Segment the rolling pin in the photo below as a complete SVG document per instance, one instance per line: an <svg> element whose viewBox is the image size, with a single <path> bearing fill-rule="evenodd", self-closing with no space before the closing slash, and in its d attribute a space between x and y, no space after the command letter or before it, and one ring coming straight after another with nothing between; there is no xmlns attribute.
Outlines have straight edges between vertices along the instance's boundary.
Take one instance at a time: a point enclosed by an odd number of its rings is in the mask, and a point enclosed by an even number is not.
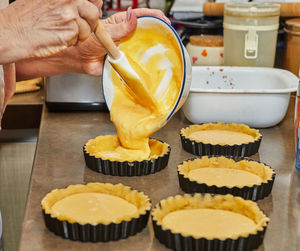
<svg viewBox="0 0 300 251"><path fill-rule="evenodd" d="M125 83L129 90L132 96L134 96L139 103L144 106L153 109L153 110L157 108L157 102L154 98L149 92L145 83L146 81L150 81L151 79L143 70L139 65L139 64L128 58L115 44L112 39L110 35L105 28L100 20L99 20L97 25L94 31L95 35L104 48L108 54L108 60L111 65L118 74L121 80Z"/></svg>
<svg viewBox="0 0 300 251"><path fill-rule="evenodd" d="M280 16L283 17L300 17L300 2L298 3L291 3L281 2L277 4L280 4ZM224 12L224 3L219 3L207 2L203 4L203 12L205 16L223 16ZM272 3L276 3L278 2L274 2Z"/></svg>

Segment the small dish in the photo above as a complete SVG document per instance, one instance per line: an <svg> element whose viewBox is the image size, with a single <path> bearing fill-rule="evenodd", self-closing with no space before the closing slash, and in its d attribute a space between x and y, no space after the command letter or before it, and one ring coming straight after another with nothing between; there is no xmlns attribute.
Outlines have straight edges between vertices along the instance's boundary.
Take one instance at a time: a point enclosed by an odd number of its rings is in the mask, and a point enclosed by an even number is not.
<svg viewBox="0 0 300 251"><path fill-rule="evenodd" d="M161 33L164 38L173 41L173 42L179 50L182 67L179 71L181 71L183 75L181 83L178 83L180 90L178 95L175 100L174 105L170 109L168 116L167 114L166 122L181 108L185 101L189 93L191 83L192 67L189 55L186 50L182 43L180 38L174 28L162 19L152 16L144 16L138 18L137 28L133 34L128 39L134 40L135 42L144 43L143 38L139 38L139 28L158 27L158 31ZM112 67L107 59L105 59L103 66L102 85L103 83L103 92L108 109L110 110L114 96L115 92L112 83ZM149 58L153 57L153 53L159 52L159 57L163 59L160 68L162 73L168 68L166 62L169 60L166 53L161 48L160 44L156 45L154 42L153 46L141 52L144 58ZM161 90L166 89L162 80L161 85L156 89ZM160 96L164 97L161 92L159 94ZM153 59L157 61L157 57Z"/></svg>

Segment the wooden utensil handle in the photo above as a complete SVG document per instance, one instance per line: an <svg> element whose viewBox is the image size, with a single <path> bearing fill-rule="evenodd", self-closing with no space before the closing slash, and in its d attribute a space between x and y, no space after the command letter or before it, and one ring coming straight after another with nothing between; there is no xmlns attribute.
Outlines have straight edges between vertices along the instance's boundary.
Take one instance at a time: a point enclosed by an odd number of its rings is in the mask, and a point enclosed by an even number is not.
<svg viewBox="0 0 300 251"><path fill-rule="evenodd" d="M287 3L281 2L277 4L280 4L280 16L283 17L300 17L300 3ZM204 15L209 16L223 16L224 12L224 3L220 3L206 2L203 6L203 11Z"/></svg>
<svg viewBox="0 0 300 251"><path fill-rule="evenodd" d="M96 36L99 41L103 46L111 58L116 59L120 58L121 55L119 50L117 46L115 44L110 35L107 31L99 19L98 22L98 23L96 28L94 32Z"/></svg>
<svg viewBox="0 0 300 251"><path fill-rule="evenodd" d="M300 3L294 3L290 2L292 3L279 3L280 5L280 16L285 17L300 17Z"/></svg>
<svg viewBox="0 0 300 251"><path fill-rule="evenodd" d="M224 3L219 3L205 2L203 5L203 12L205 16L223 16L224 12Z"/></svg>

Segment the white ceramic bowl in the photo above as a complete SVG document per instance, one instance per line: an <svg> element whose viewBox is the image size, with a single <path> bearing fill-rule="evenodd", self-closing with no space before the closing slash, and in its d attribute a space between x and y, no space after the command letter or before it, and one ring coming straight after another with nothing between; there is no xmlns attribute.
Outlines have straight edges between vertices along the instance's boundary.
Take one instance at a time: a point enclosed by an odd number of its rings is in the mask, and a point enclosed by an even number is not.
<svg viewBox="0 0 300 251"><path fill-rule="evenodd" d="M181 57L183 64L183 78L179 95L174 106L171 110L167 118L168 121L175 113L175 112L179 110L185 101L188 95L191 83L192 69L191 62L189 56L184 47L176 31L167 23L163 20L156 17L146 16L138 18L138 26L143 26L144 24L153 23L158 24L164 27L167 27L167 29L170 33L174 37L178 44L180 49ZM102 81L103 87L103 91L107 106L110 109L113 99L114 93L111 74L111 66L107 59L105 59L103 70Z"/></svg>
<svg viewBox="0 0 300 251"><path fill-rule="evenodd" d="M192 83L189 96L183 107L184 114L188 120L194 123L199 123L216 122L220 121L230 123L244 123L250 126L260 128L264 128L273 126L279 123L285 116L288 106L290 98L290 93L296 91L298 86L299 80L295 75L288 71L274 68L254 67L205 67L195 66L192 70Z"/></svg>

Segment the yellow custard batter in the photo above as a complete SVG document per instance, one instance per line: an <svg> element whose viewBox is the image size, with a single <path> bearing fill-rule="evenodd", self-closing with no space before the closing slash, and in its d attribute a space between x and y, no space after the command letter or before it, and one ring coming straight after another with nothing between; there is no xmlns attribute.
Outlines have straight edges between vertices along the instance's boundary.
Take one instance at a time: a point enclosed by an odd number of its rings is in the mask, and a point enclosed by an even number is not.
<svg viewBox="0 0 300 251"><path fill-rule="evenodd" d="M221 239L232 238L236 236L245 234L250 233L256 229L257 227L253 220L241 214L236 213L229 211L217 209L188 209L182 210L174 211L166 215L163 219L163 226L168 228L172 230L172 232L184 234L191 235L196 238L200 238L202 237L210 239L215 238Z"/></svg>
<svg viewBox="0 0 300 251"><path fill-rule="evenodd" d="M121 146L118 136L107 135L105 136L99 136L94 139L89 140L86 145L86 150L89 154L93 155L97 158L99 157L103 159L108 159L112 161L140 161L146 159L158 158L158 157L163 155L168 152L168 144L160 142L160 141L152 139L149 140L150 155L146 158L142 158L143 154L142 150L127 149Z"/></svg>
<svg viewBox="0 0 300 251"><path fill-rule="evenodd" d="M215 185L220 187L223 186L231 187L236 186L252 186L255 184L261 184L262 182L261 177L246 171L236 169L224 168L212 168L209 167L205 168L200 168L192 170L188 173L188 177L192 180L196 181L199 183L204 183L210 186Z"/></svg>
<svg viewBox="0 0 300 251"><path fill-rule="evenodd" d="M71 195L67 197L56 202L52 207L52 212L58 217L62 217L81 224L96 224L97 222L104 221L116 222L120 218L133 215L137 212L137 207L134 205L119 197L107 194L101 193L92 192L88 193L80 193Z"/></svg>
<svg viewBox="0 0 300 251"><path fill-rule="evenodd" d="M192 132L189 136L191 139L208 144L212 144L217 145L215 144L224 145L244 144L246 143L253 142L254 140L253 136L250 135L245 133L226 130L199 130L201 131Z"/></svg>
<svg viewBox="0 0 300 251"><path fill-rule="evenodd" d="M183 67L180 50L176 41L167 28L157 24L146 24L142 27L138 27L132 35L121 42L119 47L127 56L129 60L133 62L133 68L137 63L136 71L141 74L143 80L144 87L148 92L143 99L147 99L148 94L153 98L154 102L140 102L137 98L121 81L115 72L112 70L112 76L114 87L114 96L110 111L111 119L116 128L122 149L122 152L119 148L118 152L127 156L126 151L131 151L130 156L133 152L137 159L148 159L151 153L149 145L149 136L165 125L168 114L174 105L179 94L183 76ZM129 83L133 90L135 85L139 85L140 81L134 82ZM114 65L114 69L124 71L123 66ZM140 91L138 99L142 98L142 91ZM125 80L130 82L130 77Z"/></svg>

